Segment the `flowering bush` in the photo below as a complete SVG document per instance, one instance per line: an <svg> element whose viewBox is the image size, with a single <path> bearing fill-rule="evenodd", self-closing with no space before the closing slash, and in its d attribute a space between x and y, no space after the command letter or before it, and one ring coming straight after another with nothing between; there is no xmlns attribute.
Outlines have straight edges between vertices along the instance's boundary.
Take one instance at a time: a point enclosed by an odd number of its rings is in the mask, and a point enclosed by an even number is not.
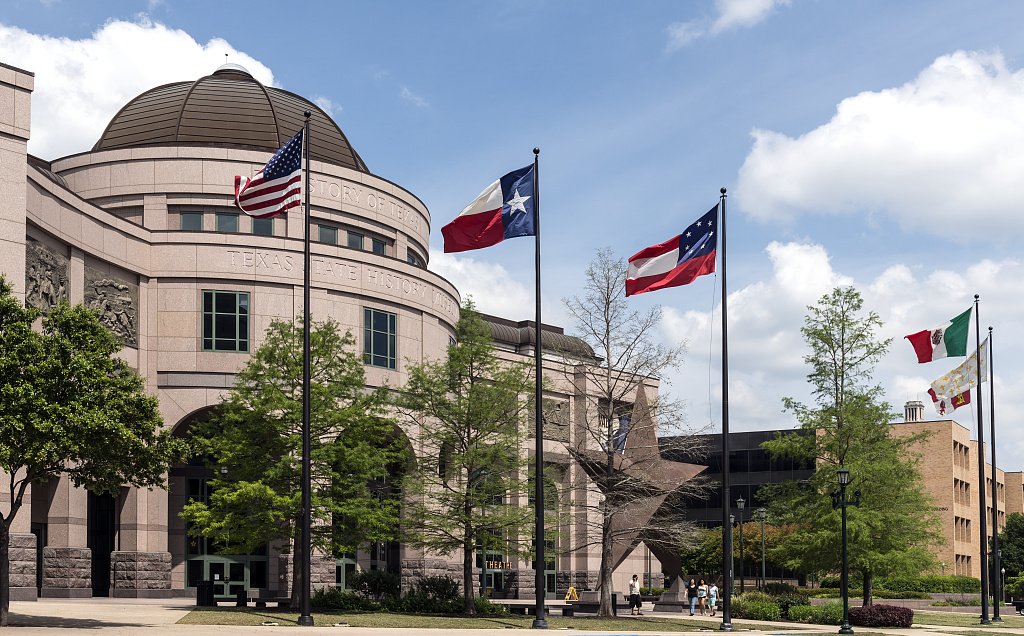
<svg viewBox="0 0 1024 636"><path fill-rule="evenodd" d="M851 625L870 627L911 627L913 620L913 611L909 608L880 604L868 606L849 608L849 618Z"/></svg>

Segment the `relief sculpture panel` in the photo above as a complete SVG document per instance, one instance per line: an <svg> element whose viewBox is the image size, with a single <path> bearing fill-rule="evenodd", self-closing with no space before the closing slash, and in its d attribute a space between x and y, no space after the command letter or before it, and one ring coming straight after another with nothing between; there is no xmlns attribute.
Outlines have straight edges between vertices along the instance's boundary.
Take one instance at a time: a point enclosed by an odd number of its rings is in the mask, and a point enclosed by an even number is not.
<svg viewBox="0 0 1024 636"><path fill-rule="evenodd" d="M138 325L139 287L90 267L85 267L84 304L98 312L100 322L120 338L126 347L138 349Z"/></svg>
<svg viewBox="0 0 1024 636"><path fill-rule="evenodd" d="M62 300L69 300L69 258L38 241L30 238L26 242L26 306L48 312Z"/></svg>
<svg viewBox="0 0 1024 636"><path fill-rule="evenodd" d="M567 401L544 398L543 403L542 419L544 439L569 443L569 405ZM529 437L533 437L535 416L532 407L526 424Z"/></svg>

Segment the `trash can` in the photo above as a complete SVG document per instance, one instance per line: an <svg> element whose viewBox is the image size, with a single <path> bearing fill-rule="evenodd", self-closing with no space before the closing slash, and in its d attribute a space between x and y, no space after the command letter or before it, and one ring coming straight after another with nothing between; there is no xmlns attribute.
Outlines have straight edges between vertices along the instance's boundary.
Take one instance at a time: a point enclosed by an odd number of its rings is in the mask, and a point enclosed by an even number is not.
<svg viewBox="0 0 1024 636"><path fill-rule="evenodd" d="M236 591L235 595L236 597L236 607L247 607L248 603L248 591L244 587L241 589Z"/></svg>
<svg viewBox="0 0 1024 636"><path fill-rule="evenodd" d="M200 607L216 607L216 602L214 599L214 582L211 580L203 580L196 583L196 605Z"/></svg>

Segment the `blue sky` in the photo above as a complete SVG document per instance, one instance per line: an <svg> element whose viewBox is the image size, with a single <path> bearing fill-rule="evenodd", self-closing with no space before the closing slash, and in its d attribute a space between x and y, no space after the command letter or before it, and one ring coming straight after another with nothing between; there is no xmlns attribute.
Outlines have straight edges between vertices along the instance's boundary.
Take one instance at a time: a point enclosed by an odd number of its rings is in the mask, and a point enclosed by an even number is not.
<svg viewBox="0 0 1024 636"><path fill-rule="evenodd" d="M876 378L898 412L907 399L925 399L929 383L956 365L954 359L919 366L902 335L938 325L967 308L976 293L981 295L982 327L994 326L1000 466L1024 470L1024 428L1016 407L1024 398L1024 266L1018 246L1024 232L1024 78L1024 2L766 0L618 3L596 1L288 3L163 1L86 3L67 0L9 0L0 19L0 61L36 72L31 152L48 159L89 149L120 105L151 86L208 75L228 56L263 81L314 99L330 111L373 172L398 183L423 199L433 215L431 268L449 278L484 310L516 319L532 318L533 241L515 240L455 258L441 254L440 228L498 176L531 162L533 146L541 147L544 320L572 328L560 300L577 292L593 250L607 245L623 257L672 237L715 204L720 186L729 189L730 419L734 430L785 428L794 421L780 409L782 395L808 400L800 327L807 307L837 284L855 284L886 324L882 335L894 338L891 352L878 366ZM688 400L689 423L697 428L720 423L718 278L707 276L686 287L633 297L640 309L661 303L665 342L690 341L685 365L668 376L671 392ZM973 428L973 411L961 408L953 418Z"/></svg>

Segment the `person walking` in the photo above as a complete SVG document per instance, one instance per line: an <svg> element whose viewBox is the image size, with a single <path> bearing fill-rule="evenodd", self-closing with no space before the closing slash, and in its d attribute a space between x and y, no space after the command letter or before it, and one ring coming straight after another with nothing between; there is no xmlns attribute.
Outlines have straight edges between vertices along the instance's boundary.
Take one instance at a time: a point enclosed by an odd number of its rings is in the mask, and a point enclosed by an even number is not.
<svg viewBox="0 0 1024 636"><path fill-rule="evenodd" d="M711 611L710 615L715 617L719 589L713 580L709 587L708 592L708 603L710 606Z"/></svg>
<svg viewBox="0 0 1024 636"><path fill-rule="evenodd" d="M697 593L700 615L704 617L706 608L706 599L708 595L708 588L704 579L701 579L698 585Z"/></svg>
<svg viewBox="0 0 1024 636"><path fill-rule="evenodd" d="M697 600L697 587L694 579L692 577L686 587L687 600L688 600L690 607L689 613L692 617L695 611Z"/></svg>
<svg viewBox="0 0 1024 636"><path fill-rule="evenodd" d="M642 615L641 607L640 584L638 579L638 575L634 574L629 584L629 604L631 611L631 615Z"/></svg>

